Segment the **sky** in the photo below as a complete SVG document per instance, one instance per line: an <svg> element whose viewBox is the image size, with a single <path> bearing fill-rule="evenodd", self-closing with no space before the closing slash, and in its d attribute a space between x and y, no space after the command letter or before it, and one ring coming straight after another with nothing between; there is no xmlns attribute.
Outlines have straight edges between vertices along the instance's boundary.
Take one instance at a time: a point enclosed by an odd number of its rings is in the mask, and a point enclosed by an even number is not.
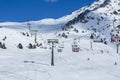
<svg viewBox="0 0 120 80"><path fill-rule="evenodd" d="M54 18L56 19L69 14L78 9L82 7L90 4L96 0L0 0L0 22L8 22L6 21L15 22L23 22L27 20L36 21L36 20L40 20L46 18Z"/></svg>

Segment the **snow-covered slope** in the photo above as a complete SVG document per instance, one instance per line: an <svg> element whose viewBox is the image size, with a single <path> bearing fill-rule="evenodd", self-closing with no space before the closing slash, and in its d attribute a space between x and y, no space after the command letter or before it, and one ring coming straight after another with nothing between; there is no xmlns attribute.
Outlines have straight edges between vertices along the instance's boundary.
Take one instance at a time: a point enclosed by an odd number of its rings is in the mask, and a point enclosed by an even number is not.
<svg viewBox="0 0 120 80"><path fill-rule="evenodd" d="M120 56L117 54L116 53L115 49L112 48L106 45L98 43L93 43L93 49L90 48L90 44L89 40L85 39L81 39L80 43L80 52L77 53L73 53L71 49L72 49L71 45L71 41L67 41L63 44L65 45L62 53L58 53L57 50L57 46L55 49L55 65L53 66L51 66L51 50L49 49L45 49L39 48L31 50L29 49L23 49L21 50L16 48L12 51L8 49L6 50L0 49L0 79L3 80L41 80L39 79L46 80L70 80L107 80L105 79L112 80L119 80L120 78L120 66Z"/></svg>
<svg viewBox="0 0 120 80"><path fill-rule="evenodd" d="M28 29L28 25L27 27L28 22L6 22L0 23L0 80L107 80L119 80L120 78L120 57L119 52L117 55L116 49L116 45L115 43L111 43L111 35L115 34L119 34L115 27L119 26L120 12L120 0L98 0L93 3L94 4L89 5L77 10L66 16L64 16L58 19L45 19L38 21L29 21L30 25L31 23L31 28L30 32ZM54 49L55 65L51 67L51 49L52 45L47 42L48 39L57 39L59 40L59 44L55 44ZM73 52L73 46L77 46L76 45L79 47L80 51L78 52ZM35 35L31 30L38 30L36 38L37 43L35 43ZM92 34L94 39L90 39ZM21 50L20 44L21 44L23 48ZM113 19L114 20L114 28L113 26ZM102 42L100 41L102 38ZM93 41L97 41L97 43L95 42ZM61 50L61 52L58 51Z"/></svg>
<svg viewBox="0 0 120 80"><path fill-rule="evenodd" d="M79 32L79 28L81 28L81 26L86 30L88 30L92 32L91 34L95 34L95 36L98 36L93 38L106 39L107 42L109 43L111 39L111 36L114 35L118 34L119 36L120 16L120 0L97 0L97 1L90 5L82 8L72 13L76 14L77 15L73 17L75 18L67 22L63 28L63 30L68 31L70 31L72 29L78 32ZM77 30L78 28L78 31Z"/></svg>

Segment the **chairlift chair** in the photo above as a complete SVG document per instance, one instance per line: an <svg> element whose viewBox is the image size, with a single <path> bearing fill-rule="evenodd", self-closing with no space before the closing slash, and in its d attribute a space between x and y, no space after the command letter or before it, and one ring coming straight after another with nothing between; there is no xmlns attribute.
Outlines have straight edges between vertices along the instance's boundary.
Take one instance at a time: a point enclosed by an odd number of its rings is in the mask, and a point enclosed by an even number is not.
<svg viewBox="0 0 120 80"><path fill-rule="evenodd" d="M73 42L72 47L72 51L75 52L79 52L80 51L79 44L78 46L77 42Z"/></svg>
<svg viewBox="0 0 120 80"><path fill-rule="evenodd" d="M57 52L58 51L60 54L63 50L60 48L58 48Z"/></svg>
<svg viewBox="0 0 120 80"><path fill-rule="evenodd" d="M60 52L62 52L64 47L65 46L59 46L57 51Z"/></svg>

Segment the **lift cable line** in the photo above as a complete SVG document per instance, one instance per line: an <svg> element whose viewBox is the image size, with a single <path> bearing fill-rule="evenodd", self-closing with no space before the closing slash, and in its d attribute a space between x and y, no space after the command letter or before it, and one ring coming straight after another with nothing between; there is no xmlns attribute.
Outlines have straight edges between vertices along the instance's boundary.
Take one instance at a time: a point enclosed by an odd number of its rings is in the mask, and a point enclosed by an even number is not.
<svg viewBox="0 0 120 80"><path fill-rule="evenodd" d="M47 39L48 43L51 43L52 44L52 51L51 51L51 66L54 66L54 44L58 44L59 41L58 41L58 39ZM79 40L84 37L90 35L92 32L82 36L84 36L77 37L71 40L62 41L62 42L69 42L69 41L73 41L77 39ZM40 64L40 65L48 65L49 66L49 64L45 64L45 63L39 63L31 60L30 62L29 60L24 61L24 63L35 63L35 64ZM36 72L35 72L35 77L34 77L34 80L36 80ZM117 54L119 51L118 51L118 48L119 46L117 47ZM35 65L33 65L34 67L33 67L35 71L37 71L35 70ZM116 38L117 40L117 42L119 37ZM114 27L114 22L113 22L113 27ZM104 26L108 26L108 24ZM37 32L37 31L33 31L33 32ZM29 56L32 59L32 57L31 56ZM29 30L30 30L30 27L29 27ZM36 39L35 39L35 42L36 42ZM29 76L30 74L27 75ZM29 25L30 26L31 24ZM91 47L92 48L92 46ZM120 20L120 19L119 19ZM111 23L112 24L112 23ZM110 25L110 24L109 24ZM30 79L29 80L30 80Z"/></svg>
<svg viewBox="0 0 120 80"><path fill-rule="evenodd" d="M102 27L99 28L102 30L98 30L101 32L103 29L101 28L108 28L108 26L112 26L112 24L114 29L114 22L119 20L120 22L120 19L115 19L117 20L113 20L111 23L107 24L106 24ZM79 37L74 38L74 39L63 41L61 42L68 42L73 41L77 39L79 40L84 37L93 33L94 32L91 32L87 34ZM90 47L92 50L93 45L92 40L90 43ZM117 54L118 52L118 48L119 46L117 44ZM117 41L118 41L118 40L117 39ZM120 43L119 44L120 46Z"/></svg>
<svg viewBox="0 0 120 80"><path fill-rule="evenodd" d="M57 43L58 45L58 39L47 39L48 43L51 43L52 45L51 58L51 66L54 66L54 44L56 44ZM78 37L75 38L70 40L62 41L62 43L65 42L75 41L76 39L79 40L84 37L89 35L93 33L94 32L91 32L87 34L82 36ZM104 25L102 28L109 25L114 23L113 21L112 23ZM91 43L90 46L92 50L92 42L90 42ZM34 61L29 61L27 62L35 63ZM117 54L118 52L118 45L117 47ZM38 31L34 31L32 32L36 32ZM43 63L39 63L37 64L41 64ZM35 41L36 43L36 38ZM28 61L24 61L26 62ZM120 20L120 19L119 18L119 20ZM114 25L113 26L114 28ZM118 41L118 40L117 39L117 41ZM45 65L46 65L46 64L45 63Z"/></svg>

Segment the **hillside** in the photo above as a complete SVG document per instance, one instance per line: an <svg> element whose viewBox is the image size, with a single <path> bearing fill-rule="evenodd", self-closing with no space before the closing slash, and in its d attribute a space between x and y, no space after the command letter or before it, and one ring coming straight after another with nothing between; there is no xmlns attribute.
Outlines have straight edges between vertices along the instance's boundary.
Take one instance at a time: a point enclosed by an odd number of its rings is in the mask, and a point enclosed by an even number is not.
<svg viewBox="0 0 120 80"><path fill-rule="evenodd" d="M90 5L78 10L76 13L79 13L75 18L67 22L63 28L63 30L68 31L68 30L70 31L72 29L79 29L82 25L82 29L83 27L86 31L87 30L91 31L94 36L95 34L94 39L106 39L107 42L110 43L111 39L112 36L117 34L118 36L119 34L119 29L120 23L119 25L120 19L120 1L118 0L97 0L97 1Z"/></svg>

